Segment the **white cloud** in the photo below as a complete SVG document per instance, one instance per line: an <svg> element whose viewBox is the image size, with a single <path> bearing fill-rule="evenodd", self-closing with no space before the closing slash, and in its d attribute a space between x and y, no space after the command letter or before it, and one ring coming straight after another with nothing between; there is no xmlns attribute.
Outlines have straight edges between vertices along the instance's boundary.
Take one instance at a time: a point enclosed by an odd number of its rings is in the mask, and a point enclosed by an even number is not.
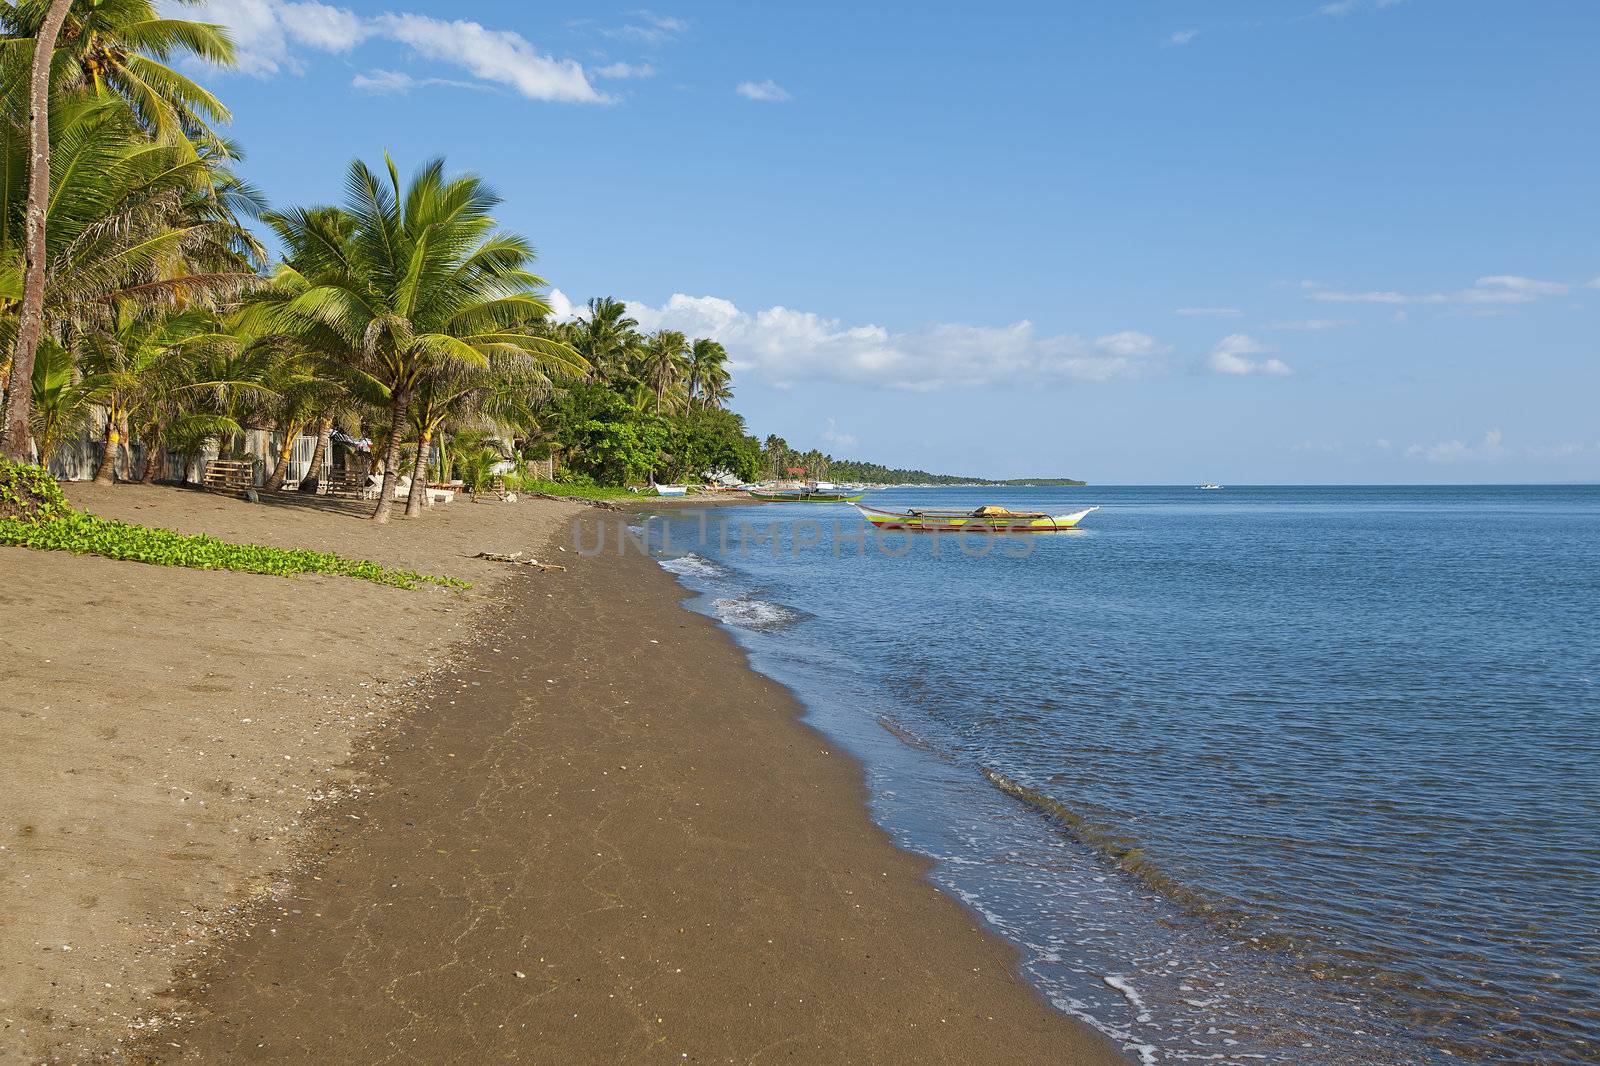
<svg viewBox="0 0 1600 1066"><path fill-rule="evenodd" d="M337 53L349 51L370 36L371 30L360 17L350 10L313 2L288 2L279 4L280 18L288 35L298 42L317 49Z"/></svg>
<svg viewBox="0 0 1600 1066"><path fill-rule="evenodd" d="M1362 8L1364 0L1335 0L1324 4L1317 10L1319 15L1337 17L1347 15ZM1381 10L1397 6L1406 0L1372 0L1371 6L1375 9Z"/></svg>
<svg viewBox="0 0 1600 1066"><path fill-rule="evenodd" d="M235 44L235 70L250 76L265 77L287 70L298 72L300 67L289 55L287 30L280 13L283 5L276 0L211 0L195 8L174 0L162 0L157 9L159 16L191 19L224 26Z"/></svg>
<svg viewBox="0 0 1600 1066"><path fill-rule="evenodd" d="M1585 455L1589 449L1588 443L1580 441L1568 441L1552 445L1542 446L1530 446L1526 450L1529 455L1539 458L1558 459L1567 459Z"/></svg>
<svg viewBox="0 0 1600 1066"><path fill-rule="evenodd" d="M1565 295L1573 287L1567 283L1543 281L1525 277L1508 275L1500 275L1481 278L1475 283L1477 288L1500 292L1513 293L1532 299L1544 296Z"/></svg>
<svg viewBox="0 0 1600 1066"><path fill-rule="evenodd" d="M550 317L556 321L563 322L576 320L579 315L579 309L563 291L557 288L552 288L546 298L546 302L551 308Z"/></svg>
<svg viewBox="0 0 1600 1066"><path fill-rule="evenodd" d="M363 91L378 93L404 93L415 87L417 83L412 77L401 72L381 69L375 69L367 73L359 73L352 78L352 86Z"/></svg>
<svg viewBox="0 0 1600 1066"><path fill-rule="evenodd" d="M556 59L538 52L532 44L515 32L490 30L477 23L463 20L445 21L415 14L383 14L374 21L387 37L408 45L419 55L460 65L481 79L506 85L530 99L594 103L606 102L610 99L594 89L577 61Z"/></svg>
<svg viewBox="0 0 1600 1066"><path fill-rule="evenodd" d="M1413 444L1406 451L1406 457L1437 463L1496 459L1504 455L1503 434L1498 428L1487 430L1479 442L1468 444L1456 438L1431 444Z"/></svg>
<svg viewBox="0 0 1600 1066"><path fill-rule="evenodd" d="M612 79L648 78L654 76L657 72L653 65L648 63L640 64L631 64L624 62L615 62L595 69L593 73L598 77Z"/></svg>
<svg viewBox="0 0 1600 1066"><path fill-rule="evenodd" d="M792 98L790 93L772 80L768 79L759 83L748 81L740 83L735 90L738 94L752 100L766 102L785 102Z"/></svg>
<svg viewBox="0 0 1600 1066"><path fill-rule="evenodd" d="M233 69L251 76L266 77L283 72L300 73L304 67L290 46L337 54L348 52L369 39L380 38L407 45L416 56L460 66L482 81L506 86L530 99L590 103L608 103L612 99L594 88L580 63L544 55L518 33L489 29L477 23L463 20L448 21L415 14L390 12L365 19L350 10L309 0L208 0L193 6L170 0L160 0L160 13L223 25L235 42L237 63ZM392 71L376 71L355 77L354 86L369 91L401 91L421 85L462 83Z"/></svg>
<svg viewBox="0 0 1600 1066"><path fill-rule="evenodd" d="M1479 278L1468 288L1452 292L1410 293L1379 290L1352 292L1337 290L1319 282L1307 281L1299 283L1311 299L1329 303L1374 304L1395 306L1414 305L1506 305L1530 303L1547 296L1563 295L1571 291L1572 284L1511 275L1498 275Z"/></svg>
<svg viewBox="0 0 1600 1066"><path fill-rule="evenodd" d="M1128 330L1098 337L1094 342L1095 349L1109 354L1130 358L1143 358L1167 354L1172 351L1171 346L1161 344L1149 335L1141 332Z"/></svg>
<svg viewBox="0 0 1600 1066"><path fill-rule="evenodd" d="M614 39L631 41L657 46L671 42L688 30L688 23L682 19L646 11L633 12L635 21L620 26L600 29L600 34Z"/></svg>
<svg viewBox="0 0 1600 1066"><path fill-rule="evenodd" d="M1196 38L1200 34L1200 29L1187 29L1172 33L1168 39L1169 43L1176 46L1181 46L1186 45Z"/></svg>
<svg viewBox="0 0 1600 1066"><path fill-rule="evenodd" d="M953 323L936 324L900 333L872 324L852 326L808 312L777 306L749 314L722 297L676 294L659 307L629 301L627 310L647 330L670 328L722 342L730 352L732 369L781 388L803 380L828 380L919 392L997 384L1035 385L1060 380L1104 381L1149 373L1161 367L1160 356L1171 349L1143 333L1123 331L1088 340L1072 334L1039 336L1030 321L995 327Z"/></svg>
<svg viewBox="0 0 1600 1066"><path fill-rule="evenodd" d="M835 419L829 417L827 426L820 434L821 440L826 444L839 448L854 448L859 442L858 436L850 433L842 433L837 430Z"/></svg>
<svg viewBox="0 0 1600 1066"><path fill-rule="evenodd" d="M1244 310L1228 307L1186 307L1177 309L1172 313L1181 316L1201 317L1205 316L1214 317L1238 317L1244 314Z"/></svg>
<svg viewBox="0 0 1600 1066"><path fill-rule="evenodd" d="M1255 359L1250 357L1264 354L1272 350L1246 334L1231 334L1220 341L1213 348L1208 359L1208 367L1216 373L1240 376L1258 373L1273 376L1284 376L1291 372L1290 367L1277 358Z"/></svg>
<svg viewBox="0 0 1600 1066"><path fill-rule="evenodd" d="M1317 332L1354 325L1354 320L1346 319L1306 319L1274 322L1265 324L1263 328L1271 330L1279 330Z"/></svg>

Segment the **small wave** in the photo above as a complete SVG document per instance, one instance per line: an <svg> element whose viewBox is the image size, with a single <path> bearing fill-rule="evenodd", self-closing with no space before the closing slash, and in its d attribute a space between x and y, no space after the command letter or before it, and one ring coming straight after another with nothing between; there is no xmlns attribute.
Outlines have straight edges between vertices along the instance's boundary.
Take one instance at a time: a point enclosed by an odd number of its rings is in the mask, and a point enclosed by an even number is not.
<svg viewBox="0 0 1600 1066"><path fill-rule="evenodd" d="M785 629L796 624L805 617L802 612L781 605L746 597L728 597L715 599L711 604L719 618L725 623L756 631L771 632Z"/></svg>
<svg viewBox="0 0 1600 1066"><path fill-rule="evenodd" d="M1032 807L1066 829L1071 836L1137 879L1146 887L1163 895L1187 912L1236 933L1246 918L1237 907L1225 901L1211 897L1181 884L1156 866L1129 837L1105 828L1053 798L1017 782L986 766L981 772L997 789ZM1291 942L1282 936L1267 934L1251 939L1256 947L1279 949L1291 947Z"/></svg>
<svg viewBox="0 0 1600 1066"><path fill-rule="evenodd" d="M1119 975L1105 975L1101 978L1105 984L1119 992L1127 1001L1135 1013L1135 1020L1140 1023L1147 1023L1152 1019L1143 999L1130 981Z"/></svg>
<svg viewBox="0 0 1600 1066"><path fill-rule="evenodd" d="M702 556L692 553L687 553L682 555L658 559L658 565L664 570L682 576L706 579L718 579L727 577L732 573L730 569Z"/></svg>

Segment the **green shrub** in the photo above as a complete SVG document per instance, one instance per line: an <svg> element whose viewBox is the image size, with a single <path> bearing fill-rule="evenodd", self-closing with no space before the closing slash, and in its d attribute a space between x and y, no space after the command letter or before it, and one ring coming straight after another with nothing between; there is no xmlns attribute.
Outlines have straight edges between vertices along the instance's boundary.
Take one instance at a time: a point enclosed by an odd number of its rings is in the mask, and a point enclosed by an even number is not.
<svg viewBox="0 0 1600 1066"><path fill-rule="evenodd" d="M26 522L51 520L72 513L72 508L57 482L41 467L14 463L0 458L0 520L16 520Z"/></svg>
<svg viewBox="0 0 1600 1066"><path fill-rule="evenodd" d="M458 589L471 587L464 581L383 567L370 561L350 559L331 553L231 543L203 534L190 535L106 519L72 509L56 482L38 468L0 461L0 545L59 551L170 566L288 576L306 572L342 575L409 590L424 582Z"/></svg>
<svg viewBox="0 0 1600 1066"><path fill-rule="evenodd" d="M631 497L635 495L624 488L595 485L591 479L580 475L577 479L570 481L563 480L551 481L528 477L523 479L521 491L554 496L570 496L598 500L605 500Z"/></svg>

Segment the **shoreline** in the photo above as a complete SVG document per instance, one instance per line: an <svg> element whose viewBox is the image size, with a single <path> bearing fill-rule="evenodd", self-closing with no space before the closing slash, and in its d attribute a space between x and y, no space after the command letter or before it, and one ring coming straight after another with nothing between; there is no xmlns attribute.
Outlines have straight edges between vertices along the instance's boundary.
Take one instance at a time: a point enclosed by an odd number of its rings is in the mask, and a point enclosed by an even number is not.
<svg viewBox="0 0 1600 1066"><path fill-rule="evenodd" d="M337 1053L357 1061L396 1050L439 1057L469 1046L492 1058L565 1047L570 1060L746 1058L759 1047L816 1061L897 1060L962 1046L969 1061L999 1054L1089 1063L1125 1061L1094 1032L1054 1010L1017 974L1015 952L925 879L929 863L898 849L870 819L861 769L800 719L802 708L782 685L755 672L732 637L682 605L686 591L647 558L578 559L559 556L568 571L548 574L478 562L471 628L426 687L400 682L386 728L358 730L337 773L352 783L308 825L290 825L281 876L229 935L203 955L192 943L175 997L190 1020L146 1034L137 1047L147 1062L235 1053L289 1061L336 1052L318 1042L325 1031L347 1042ZM523 537L514 548L544 545L579 508L533 500L494 513L544 521L544 538ZM521 1010L540 1031L496 1029ZM350 536L341 550L367 556L365 539ZM78 1051L89 1052L90 1030L80 1025ZM507 826L526 826L521 841L507 841ZM220 499L223 509L264 510Z"/></svg>

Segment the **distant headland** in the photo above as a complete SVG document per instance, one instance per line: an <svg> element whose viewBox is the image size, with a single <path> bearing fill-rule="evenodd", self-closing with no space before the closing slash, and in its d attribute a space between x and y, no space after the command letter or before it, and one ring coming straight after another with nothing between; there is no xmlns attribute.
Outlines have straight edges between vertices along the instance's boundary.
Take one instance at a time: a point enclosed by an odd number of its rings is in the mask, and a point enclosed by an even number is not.
<svg viewBox="0 0 1600 1066"><path fill-rule="evenodd" d="M1055 477L1000 479L964 475L942 474L913 469L891 468L875 463L861 461L830 459L827 464L827 476L834 481L901 486L916 485L965 486L1084 486L1086 482L1078 479Z"/></svg>

